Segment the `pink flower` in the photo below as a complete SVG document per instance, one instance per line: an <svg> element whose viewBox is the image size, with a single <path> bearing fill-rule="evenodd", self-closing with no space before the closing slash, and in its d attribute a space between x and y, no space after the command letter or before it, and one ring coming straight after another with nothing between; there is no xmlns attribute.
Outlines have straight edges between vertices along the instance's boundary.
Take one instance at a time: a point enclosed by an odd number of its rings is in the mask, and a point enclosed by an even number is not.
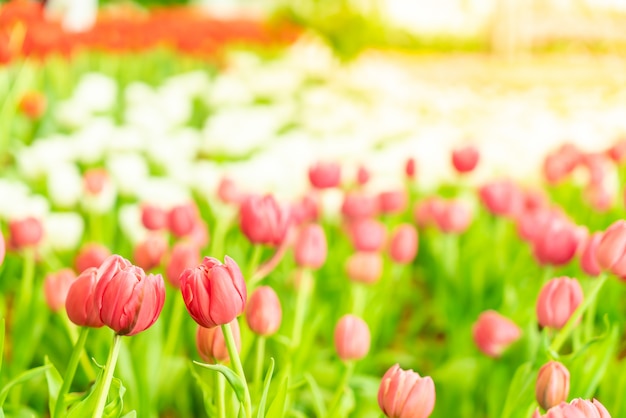
<svg viewBox="0 0 626 418"><path fill-rule="evenodd" d="M431 207L432 215L436 224L443 233L460 234L466 231L472 220L472 214L469 208L463 203L457 200L453 200L449 201L441 201L440 204L436 204Z"/></svg>
<svg viewBox="0 0 626 418"><path fill-rule="evenodd" d="M407 205L408 197L406 191L402 190L394 190L390 191L381 192L378 196L378 208L381 213L386 213L390 214L403 212Z"/></svg>
<svg viewBox="0 0 626 418"><path fill-rule="evenodd" d="M186 241L179 241L174 245L166 267L166 276L169 282L176 288L180 288L180 276L184 270L192 268L200 264L201 258L199 248L194 242Z"/></svg>
<svg viewBox="0 0 626 418"><path fill-rule="evenodd" d="M416 174L416 163L415 159L411 157L411 158L407 159L405 163L405 173L408 179L409 178L414 178Z"/></svg>
<svg viewBox="0 0 626 418"><path fill-rule="evenodd" d="M572 144L565 144L553 152L547 155L544 161L543 170L547 181L551 184L556 184L562 181L571 174L578 164L579 164L581 157L580 151Z"/></svg>
<svg viewBox="0 0 626 418"><path fill-rule="evenodd" d="M601 241L603 236L602 232L597 232L588 237L585 244L583 253L580 260L581 269L587 274L591 276L598 276L602 271L601 267L598 263L596 257L597 250Z"/></svg>
<svg viewBox="0 0 626 418"><path fill-rule="evenodd" d="M267 195L263 197L257 196L249 196L242 202L239 213L240 219L240 227L243 233L251 243L258 244L279 245L285 238L291 222L290 212L288 209L280 207L272 195Z"/></svg>
<svg viewBox="0 0 626 418"><path fill-rule="evenodd" d="M596 249L596 260L601 268L610 271L621 278L626 277L626 221L619 220L614 223L605 231L601 240Z"/></svg>
<svg viewBox="0 0 626 418"><path fill-rule="evenodd" d="M324 229L318 224L308 224L301 228L296 239L294 250L295 260L298 266L316 269L321 267L325 263L327 256L327 243Z"/></svg>
<svg viewBox="0 0 626 418"><path fill-rule="evenodd" d="M376 215L378 211L378 199L374 196L369 195L361 192L352 192L345 195L341 210L342 214L347 218L352 219L368 218Z"/></svg>
<svg viewBox="0 0 626 418"><path fill-rule="evenodd" d="M153 231L158 231L167 228L168 222L168 212L164 209L158 206L146 203L142 205L141 210L142 211L141 216L142 223L146 229Z"/></svg>
<svg viewBox="0 0 626 418"><path fill-rule="evenodd" d="M536 382L535 392L537 401L542 408L546 410L559 404L567 400L570 387L570 374L567 368L561 363L554 361L550 361L540 368Z"/></svg>
<svg viewBox="0 0 626 418"><path fill-rule="evenodd" d="M168 245L166 238L162 235L154 233L147 236L145 240L136 246L133 252L133 259L137 266L138 266L145 270L150 270L160 265L163 257L167 251Z"/></svg>
<svg viewBox="0 0 626 418"><path fill-rule="evenodd" d="M282 310L279 298L274 290L268 286L261 286L253 292L247 305L245 314L247 323L252 331L257 335L268 336L277 332L281 324L282 318Z"/></svg>
<svg viewBox="0 0 626 418"><path fill-rule="evenodd" d="M411 370L402 370L397 363L389 369L382 378L378 393L378 404L385 415L390 418L426 418L430 416L434 408L436 395L434 383L431 377L422 377L417 373Z"/></svg>
<svg viewBox="0 0 626 418"><path fill-rule="evenodd" d="M568 220L561 217L556 217L552 216L546 223L543 228L535 237L533 243L533 252L539 263L543 264L560 265L566 265L575 255L580 242L581 237L580 233L574 225Z"/></svg>
<svg viewBox="0 0 626 418"><path fill-rule="evenodd" d="M188 311L194 320L203 327L208 328L229 323L244 311L247 298L246 284L237 263L226 255L224 264L220 263L216 258L205 257L201 264L194 268L185 270L180 277L182 295Z"/></svg>
<svg viewBox="0 0 626 418"><path fill-rule="evenodd" d="M571 400L570 404L578 409L584 413L585 418L611 418L611 417L608 411L600 402L595 399L591 401L579 398Z"/></svg>
<svg viewBox="0 0 626 418"><path fill-rule="evenodd" d="M0 231L0 266L2 265L5 257L6 251L6 246L5 239L1 230Z"/></svg>
<svg viewBox="0 0 626 418"><path fill-rule="evenodd" d="M354 248L358 251L378 251L384 246L386 237L386 229L384 224L377 220L369 218L365 218L363 219L355 220L350 227L352 242Z"/></svg>
<svg viewBox="0 0 626 418"><path fill-rule="evenodd" d="M221 327L205 328L199 325L196 334L196 345L199 355L205 362L210 363L226 362L230 360L222 329ZM237 320L235 319L229 323L233 334L233 338L238 352L241 352L241 343L240 328Z"/></svg>
<svg viewBox="0 0 626 418"><path fill-rule="evenodd" d="M70 288L75 280L76 276L73 270L68 268L66 268L53 273L49 273L44 280L44 294L48 307L55 313L65 306L66 298Z"/></svg>
<svg viewBox="0 0 626 418"><path fill-rule="evenodd" d="M455 169L461 174L470 172L474 170L479 160L479 155L478 151L475 147L471 146L466 146L453 150L452 155L452 163Z"/></svg>
<svg viewBox="0 0 626 418"><path fill-rule="evenodd" d="M197 208L194 203L189 202L184 204L176 205L170 209L167 215L167 222L170 232L177 237L182 237L191 233L196 225L199 218Z"/></svg>
<svg viewBox="0 0 626 418"><path fill-rule="evenodd" d="M218 186L217 194L221 201L225 203L239 204L245 199L246 195L240 191L235 182L231 179L225 177L221 179L221 180Z"/></svg>
<svg viewBox="0 0 626 418"><path fill-rule="evenodd" d="M366 184L369 180L370 178L370 174L368 170L363 166L359 166L357 172L357 184L361 185L362 186Z"/></svg>
<svg viewBox="0 0 626 418"><path fill-rule="evenodd" d="M318 189L332 188L339 186L341 179L341 167L339 164L332 162L317 162L316 164L310 167L308 173L310 182L312 186Z"/></svg>
<svg viewBox="0 0 626 418"><path fill-rule="evenodd" d="M575 279L564 277L559 277L551 280L544 285L539 294L536 305L536 311L539 324L543 327L548 327L558 329L562 328L570 318L583 299L583 292L579 282Z"/></svg>
<svg viewBox="0 0 626 418"><path fill-rule="evenodd" d="M334 335L335 348L340 359L344 361L355 360L359 360L366 356L370 347L370 332L367 323L360 318L356 316L348 314L343 316L338 322L335 328Z"/></svg>
<svg viewBox="0 0 626 418"><path fill-rule="evenodd" d="M345 269L348 276L352 281L368 284L372 284L378 281L382 275L383 263L382 256L377 252L356 252L348 258Z"/></svg>
<svg viewBox="0 0 626 418"><path fill-rule="evenodd" d="M513 343L521 337L521 330L514 322L491 309L480 314L478 319L473 328L473 335L474 341L478 348L485 354L491 357L497 358Z"/></svg>
<svg viewBox="0 0 626 418"><path fill-rule="evenodd" d="M14 219L9 222L9 228L11 243L14 248L19 249L26 247L35 246L40 242L43 236L43 227L39 219L32 217L28 217L20 219Z"/></svg>
<svg viewBox="0 0 626 418"><path fill-rule="evenodd" d="M107 171L99 168L90 169L85 172L83 176L84 189L88 193L92 195L99 195L110 181L110 179Z"/></svg>
<svg viewBox="0 0 626 418"><path fill-rule="evenodd" d="M111 254L110 250L106 247L97 243L88 243L83 246L75 257L74 264L77 272L81 272L91 267L95 267L98 268Z"/></svg>
<svg viewBox="0 0 626 418"><path fill-rule="evenodd" d="M513 217L517 215L523 206L523 195L516 184L507 180L501 180L492 182L481 187L479 193L481 199L484 205L493 215L500 216Z"/></svg>
<svg viewBox="0 0 626 418"><path fill-rule="evenodd" d="M68 317L75 324L80 326L95 327L100 327L104 325L100 317L99 305L96 301L95 296L95 292L98 276L98 269L91 267L82 272L71 285L66 296L65 305Z"/></svg>
<svg viewBox="0 0 626 418"><path fill-rule="evenodd" d="M417 254L418 248L418 233L414 226L410 224L402 224L397 226L392 235L389 248L389 253L392 260L399 264L407 264L413 261L413 260Z"/></svg>

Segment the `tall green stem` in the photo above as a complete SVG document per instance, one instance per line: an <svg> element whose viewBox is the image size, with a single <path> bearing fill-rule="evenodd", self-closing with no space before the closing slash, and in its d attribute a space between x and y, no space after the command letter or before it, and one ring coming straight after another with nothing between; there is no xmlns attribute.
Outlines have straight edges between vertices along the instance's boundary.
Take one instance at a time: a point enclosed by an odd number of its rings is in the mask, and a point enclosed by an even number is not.
<svg viewBox="0 0 626 418"><path fill-rule="evenodd" d="M605 274L598 279L587 298L579 305L563 328L558 333L550 346L550 350L557 353L570 335L576 325L577 325L583 314L594 302L597 297L599 292L608 278Z"/></svg>
<svg viewBox="0 0 626 418"><path fill-rule="evenodd" d="M105 366L102 386L100 387L100 391L97 399L96 407L94 411L93 418L101 418L105 407L108 394L113 376L113 374L119 353L121 340L121 336L115 333L113 341L113 344L110 350Z"/></svg>
<svg viewBox="0 0 626 418"><path fill-rule="evenodd" d="M19 298L19 308L22 314L27 314L31 303L35 266L35 249L31 247L23 249L23 266L21 284L21 288Z"/></svg>
<svg viewBox="0 0 626 418"><path fill-rule="evenodd" d="M241 378L244 384L244 409L246 418L252 418L252 410L250 394L246 378L235 342L230 324L226 324L221 326L225 340L231 363L233 366L235 371Z"/></svg>
<svg viewBox="0 0 626 418"><path fill-rule="evenodd" d="M302 335L302 329L305 317L308 297L310 293L312 285L312 278L310 270L303 268L300 272L300 282L297 292L296 306L293 333L292 331L291 346L292 350L297 349L300 344Z"/></svg>
<svg viewBox="0 0 626 418"><path fill-rule="evenodd" d="M83 350L90 328L88 327L82 327L78 338L75 344L66 370L62 385L58 394L55 408L52 417L55 418L60 418L64 416L66 411L65 397L69 390L77 368L79 360L84 352Z"/></svg>
<svg viewBox="0 0 626 418"><path fill-rule="evenodd" d="M328 417L333 418L337 411L336 411L340 404L341 399L343 395L349 380L351 378L355 365L354 361L350 361L345 364L345 366L339 385L338 385L335 393L329 408Z"/></svg>
<svg viewBox="0 0 626 418"><path fill-rule="evenodd" d="M92 365L85 351L81 347L80 360L81 365L87 377L90 381L94 381L96 378ZM79 340L81 336L77 334L75 326L69 319L65 314L63 320L67 330L69 336L71 340L74 344L78 344L77 340ZM81 327L81 333L83 330Z"/></svg>
<svg viewBox="0 0 626 418"><path fill-rule="evenodd" d="M217 408L217 414L218 418L226 418L225 407L225 380L221 373L214 373L215 379L217 400L216 404Z"/></svg>
<svg viewBox="0 0 626 418"><path fill-rule="evenodd" d="M352 288L352 295L353 299L352 304L352 313L358 316L362 316L362 314L365 308L367 297L368 290L364 284L358 283L353 283Z"/></svg>
<svg viewBox="0 0 626 418"><path fill-rule="evenodd" d="M263 250L263 246L258 244L254 244L252 254L250 258L249 257L248 272L246 278L250 281L253 277L257 268L260 263L261 258Z"/></svg>
<svg viewBox="0 0 626 418"><path fill-rule="evenodd" d="M169 332L167 338L163 351L163 357L166 358L173 354L179 339L181 324L185 310L185 305L182 297L177 290L176 298L174 298L170 322Z"/></svg>
<svg viewBox="0 0 626 418"><path fill-rule="evenodd" d="M262 336L258 336L257 339L256 356L255 361L255 365L252 383L260 385L257 387L262 388L262 377L264 361L265 354L265 350L266 338Z"/></svg>

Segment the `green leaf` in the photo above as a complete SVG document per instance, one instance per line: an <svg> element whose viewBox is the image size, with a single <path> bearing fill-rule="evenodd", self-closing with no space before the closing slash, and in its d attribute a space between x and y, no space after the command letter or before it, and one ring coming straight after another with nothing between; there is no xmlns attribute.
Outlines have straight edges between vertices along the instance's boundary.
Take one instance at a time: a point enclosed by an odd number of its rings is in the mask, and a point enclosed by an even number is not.
<svg viewBox="0 0 626 418"><path fill-rule="evenodd" d="M215 406L213 402L215 394L215 389L207 384L200 376L194 368L190 364L189 369L192 375L195 379L197 383L200 387L203 394L203 399L206 412L209 417L215 416L216 414Z"/></svg>
<svg viewBox="0 0 626 418"><path fill-rule="evenodd" d="M5 318L1 318L3 319L0 319L0 372L2 371L2 367L4 348L5 326ZM1 413L1 409L0 407L0 411ZM2 418L1 414L0 418Z"/></svg>
<svg viewBox="0 0 626 418"><path fill-rule="evenodd" d="M135 410L133 410L121 417L122 418L136 418L137 414Z"/></svg>
<svg viewBox="0 0 626 418"><path fill-rule="evenodd" d="M111 385L108 396L108 402L105 407L103 417L114 418L118 418L121 416L123 408L123 397L126 390L122 383L120 379L114 377L112 380Z"/></svg>
<svg viewBox="0 0 626 418"><path fill-rule="evenodd" d="M96 407L97 400L100 386L102 383L102 373L99 373L97 380L91 387L89 392L84 396L82 400L71 408L68 414L67 418L83 418L91 415ZM114 377L111 382L106 404L103 413L103 417L114 418L120 417L123 409L123 396L126 390L122 384L120 379Z"/></svg>
<svg viewBox="0 0 626 418"><path fill-rule="evenodd" d="M57 402L57 397L63 382L63 380L61 376L55 367L50 362L47 355L44 360L45 364L51 366L45 373L48 388L49 400L49 410L52 418L54 418L54 415ZM61 400L62 403L65 400Z"/></svg>
<svg viewBox="0 0 626 418"><path fill-rule="evenodd" d="M309 373L305 373L304 376L310 388L314 403L313 405L315 409L316 415L319 417L326 417L327 413L322 394L318 384L313 376Z"/></svg>
<svg viewBox="0 0 626 418"><path fill-rule="evenodd" d="M274 358L270 358L270 364L264 380L263 390L261 398L259 402L257 414L257 418L263 418L265 415L265 407L271 381L274 369L275 362Z"/></svg>
<svg viewBox="0 0 626 418"><path fill-rule="evenodd" d="M288 378L286 375L279 383L279 387L278 392L274 398L272 402L266 415L266 418L283 418L285 415L287 397L287 393L289 385Z"/></svg>
<svg viewBox="0 0 626 418"><path fill-rule="evenodd" d="M532 409L534 402L534 385L537 373L533 370L533 366L531 362L526 362L518 367L509 388L503 410L502 418L511 418L521 416L529 416L530 414L526 413L528 408Z"/></svg>
<svg viewBox="0 0 626 418"><path fill-rule="evenodd" d="M10 389L17 385L37 377L45 372L52 366L48 365L44 365L30 370L25 371L9 382L4 386L0 392L0 408L3 406Z"/></svg>
<svg viewBox="0 0 626 418"><path fill-rule="evenodd" d="M218 364L211 364L201 363L194 360L194 364L213 370L220 373L225 376L236 395L238 400L243 403L244 402L245 392L244 382L241 379L234 371L224 365Z"/></svg>

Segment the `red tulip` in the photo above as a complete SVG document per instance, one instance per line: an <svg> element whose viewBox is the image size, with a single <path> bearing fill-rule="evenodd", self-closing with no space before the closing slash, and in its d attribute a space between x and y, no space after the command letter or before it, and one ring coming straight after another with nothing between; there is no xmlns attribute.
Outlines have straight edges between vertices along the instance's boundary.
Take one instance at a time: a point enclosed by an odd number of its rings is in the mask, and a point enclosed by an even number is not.
<svg viewBox="0 0 626 418"><path fill-rule="evenodd" d="M385 415L390 418L426 418L430 416L434 408L436 395L434 383L431 377L422 377L417 373L411 370L402 370L397 363L389 369L382 378L378 393L378 404Z"/></svg>
<svg viewBox="0 0 626 418"><path fill-rule="evenodd" d="M226 255L225 264L221 264L216 258L205 257L201 264L194 268L185 270L180 277L182 295L188 311L194 320L203 327L208 328L229 323L244 311L247 298L246 284L237 263Z"/></svg>
<svg viewBox="0 0 626 418"><path fill-rule="evenodd" d="M418 233L414 226L410 224L402 224L397 226L393 233L390 241L389 252L391 259L398 264L407 264L412 262L416 255L418 250Z"/></svg>
<svg viewBox="0 0 626 418"><path fill-rule="evenodd" d="M226 362L230 360L222 329L221 327L205 328L201 326L198 326L196 337L196 345L198 352L203 360L208 363ZM229 325L233 334L233 337L238 353L241 349L241 339L238 321L235 318Z"/></svg>
<svg viewBox="0 0 626 418"><path fill-rule="evenodd" d="M542 408L546 410L566 401L569 393L570 385L570 374L567 368L561 363L554 361L550 361L540 368L536 382L535 392L537 401Z"/></svg>
<svg viewBox="0 0 626 418"><path fill-rule="evenodd" d="M274 290L268 286L261 286L253 292L247 305L245 314L248 325L253 332L258 335L267 336L271 335L277 332L281 324L282 318L282 310L279 298Z"/></svg>
<svg viewBox="0 0 626 418"><path fill-rule="evenodd" d="M384 246L386 237L386 229L383 223L377 220L369 218L365 218L354 221L350 227L352 242L354 248L358 251L378 251Z"/></svg>
<svg viewBox="0 0 626 418"><path fill-rule="evenodd" d="M91 267L95 267L98 268L111 254L110 250L106 247L97 243L86 243L80 250L76 256L74 262L75 268L77 272L81 272Z"/></svg>
<svg viewBox="0 0 626 418"><path fill-rule="evenodd" d="M598 276L602 270L600 266L597 261L596 256L597 249L602 239L602 232L596 232L589 237L586 241L583 253L580 260L581 269L587 274L591 276Z"/></svg>
<svg viewBox="0 0 626 418"><path fill-rule="evenodd" d="M583 292L579 282L575 279L564 277L560 277L551 280L544 285L540 291L536 305L536 311L539 324L544 327L559 329L563 327L583 300Z"/></svg>
<svg viewBox="0 0 626 418"><path fill-rule="evenodd" d="M473 335L474 341L478 348L485 354L491 357L497 358L513 343L521 337L521 330L514 322L491 309L480 314L479 318L473 327Z"/></svg>
<svg viewBox="0 0 626 418"><path fill-rule="evenodd" d="M133 251L133 259L136 265L145 270L150 270L160 265L162 259L167 251L168 245L166 238L162 235L155 233L147 236L145 240L138 244Z"/></svg>
<svg viewBox="0 0 626 418"><path fill-rule="evenodd" d="M146 229L154 231L158 231L167 228L168 222L168 212L164 209L160 207L150 204L143 204L141 208L142 212L142 223Z"/></svg>
<svg viewBox="0 0 626 418"><path fill-rule="evenodd" d="M66 268L53 273L49 273L44 280L44 294L48 307L55 313L65 306L66 298L70 288L76 278L76 276L73 270L68 268Z"/></svg>
<svg viewBox="0 0 626 418"><path fill-rule="evenodd" d="M255 196L249 196L242 202L239 213L241 230L251 243L258 244L279 245L285 239L291 221L290 212L288 209L280 207L272 195L266 195L265 197Z"/></svg>
<svg viewBox="0 0 626 418"><path fill-rule="evenodd" d="M20 249L24 247L36 246L41 240L43 236L43 227L39 219L32 217L27 217L22 219L17 219L9 221L9 232L12 246L17 249Z"/></svg>
<svg viewBox="0 0 626 418"><path fill-rule="evenodd" d="M352 192L345 195L341 210L342 214L349 219L356 219L367 218L375 216L378 211L378 201L376 197L359 192Z"/></svg>
<svg viewBox="0 0 626 418"><path fill-rule="evenodd" d="M416 163L414 158L408 158L405 164L405 173L408 179L409 178L414 178L416 174Z"/></svg>
<svg viewBox="0 0 626 418"><path fill-rule="evenodd" d="M355 360L359 360L366 356L370 347L370 332L367 323L360 318L349 314L342 317L338 322L335 328L334 335L335 348L340 359L344 361Z"/></svg>
<svg viewBox="0 0 626 418"><path fill-rule="evenodd" d="M91 267L82 272L71 285L66 296L65 305L68 317L75 324L80 326L95 327L100 327L104 325L100 317L100 310L95 298L95 291L98 278L98 269Z"/></svg>
<svg viewBox="0 0 626 418"><path fill-rule="evenodd" d="M544 226L543 230L539 231L533 242L533 252L540 264L564 265L568 263L575 255L581 239L580 231L567 220L560 217L552 217Z"/></svg>
<svg viewBox="0 0 626 418"><path fill-rule="evenodd" d="M294 250L295 260L298 266L316 269L321 267L325 263L327 255L327 243L324 229L318 224L308 224L301 228L296 239Z"/></svg>
<svg viewBox="0 0 626 418"><path fill-rule="evenodd" d="M171 284L176 288L180 288L180 277L184 270L193 268L201 262L201 258L199 249L196 243L188 241L179 241L174 246L170 255L166 269L166 277Z"/></svg>
<svg viewBox="0 0 626 418"><path fill-rule="evenodd" d="M309 179L313 187L320 189L338 187L341 180L341 167L339 164L332 162L319 162L309 168Z"/></svg>
<svg viewBox="0 0 626 418"><path fill-rule="evenodd" d="M403 212L407 205L408 197L406 191L402 190L395 190L393 191L389 191L381 192L378 196L378 208L381 213L398 213Z"/></svg>
<svg viewBox="0 0 626 418"><path fill-rule="evenodd" d="M452 163L455 169L461 174L468 173L474 170L479 160L479 155L478 151L475 147L471 146L466 146L453 150L452 155Z"/></svg>

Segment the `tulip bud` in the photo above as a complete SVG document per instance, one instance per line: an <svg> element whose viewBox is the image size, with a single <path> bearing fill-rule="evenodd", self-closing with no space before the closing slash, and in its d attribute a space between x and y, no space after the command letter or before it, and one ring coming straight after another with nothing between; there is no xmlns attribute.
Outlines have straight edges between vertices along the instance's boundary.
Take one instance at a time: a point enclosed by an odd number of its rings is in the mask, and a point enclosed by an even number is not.
<svg viewBox="0 0 626 418"><path fill-rule="evenodd" d="M369 218L354 221L350 228L353 247L358 251L378 251L384 246L386 237L386 230L384 224L377 220Z"/></svg>
<svg viewBox="0 0 626 418"><path fill-rule="evenodd" d="M282 310L279 298L274 290L268 286L261 286L253 292L247 305L245 314L248 325L253 332L258 335L267 336L271 335L278 331L282 320Z"/></svg>
<svg viewBox="0 0 626 418"><path fill-rule="evenodd" d="M590 276L598 276L602 270L600 266L597 261L596 256L597 249L602 239L602 232L596 232L589 237L586 241L583 253L580 262L581 268L584 272Z"/></svg>
<svg viewBox="0 0 626 418"><path fill-rule="evenodd" d="M477 164L479 159L479 155L478 151L475 147L471 146L467 146L455 149L452 153L452 163L457 172L461 174L467 173L473 171Z"/></svg>
<svg viewBox="0 0 626 418"><path fill-rule="evenodd" d="M88 243L83 246L76 256L74 262L75 268L77 272L81 272L91 267L98 268L111 254L110 250L106 247L97 243Z"/></svg>
<svg viewBox="0 0 626 418"><path fill-rule="evenodd" d="M327 254L327 244L324 229L318 224L310 224L302 227L297 237L294 250L295 260L298 266L316 269L321 267L326 260Z"/></svg>
<svg viewBox="0 0 626 418"><path fill-rule="evenodd" d="M240 207L240 227L242 231L252 244L280 245L287 235L287 231L291 222L290 211L279 206L274 197L269 194L263 197L257 196L248 196L242 203Z"/></svg>
<svg viewBox="0 0 626 418"><path fill-rule="evenodd" d="M601 240L596 250L596 259L599 265L605 270L609 270L614 274L622 278L626 276L626 221L619 220L614 223L605 231Z"/></svg>
<svg viewBox="0 0 626 418"><path fill-rule="evenodd" d="M194 268L185 270L180 277L182 295L188 311L194 320L203 327L208 328L229 323L244 311L247 298L246 284L239 267L234 260L227 256L223 265L216 258L205 257L201 264Z"/></svg>
<svg viewBox="0 0 626 418"><path fill-rule="evenodd" d="M310 167L308 173L310 182L312 186L318 189L332 188L339 186L341 179L341 167L339 164L332 162L319 162Z"/></svg>
<svg viewBox="0 0 626 418"><path fill-rule="evenodd" d="M355 360L359 360L366 356L370 347L370 332L367 323L360 318L349 314L342 317L338 322L335 328L334 335L335 348L340 359L344 361Z"/></svg>
<svg viewBox="0 0 626 418"><path fill-rule="evenodd" d="M2 265L5 257L6 251L6 246L5 239L1 230L0 231L0 266Z"/></svg>
<svg viewBox="0 0 626 418"><path fill-rule="evenodd" d="M90 169L85 172L83 176L84 189L88 194L93 195L97 195L101 193L105 187L106 183L110 181L109 176L107 171L103 169Z"/></svg>
<svg viewBox="0 0 626 418"><path fill-rule="evenodd" d="M575 279L564 277L552 279L543 286L539 294L536 306L536 311L539 324L543 327L548 327L558 329L562 328L567 322L573 313L583 300L583 292L579 282Z"/></svg>
<svg viewBox="0 0 626 418"><path fill-rule="evenodd" d="M166 228L168 224L168 212L162 208L154 205L148 204L143 204L141 208L141 219L142 223L146 229L150 230L155 231L161 230Z"/></svg>
<svg viewBox="0 0 626 418"><path fill-rule="evenodd" d="M532 416L532 418L588 418L578 409L572 405L563 402L558 405L551 408L543 415L541 415L538 408L535 411Z"/></svg>
<svg viewBox="0 0 626 418"><path fill-rule="evenodd" d="M245 198L245 194L240 191L234 181L224 176L221 180L218 186L217 194L220 200L225 203L240 204Z"/></svg>
<svg viewBox="0 0 626 418"><path fill-rule="evenodd" d="M540 237L553 219L562 216L554 210L546 208L539 208L541 209L530 210L526 210L519 214L516 220L517 224L517 232L521 239L532 243L536 239Z"/></svg>
<svg viewBox="0 0 626 418"><path fill-rule="evenodd" d="M571 401L570 404L579 410L583 412L585 418L611 418L611 416L607 409L598 401L594 398L593 401L584 400L580 398L576 398Z"/></svg>
<svg viewBox="0 0 626 418"><path fill-rule="evenodd" d="M581 237L576 227L567 220L560 217L553 217L545 223L543 230L538 233L533 241L533 252L538 262L542 264L565 265L575 256Z"/></svg>
<svg viewBox="0 0 626 418"><path fill-rule="evenodd" d="M33 120L38 119L45 113L47 107L47 103L46 96L40 92L34 91L30 91L23 95L19 102L19 109L24 115Z"/></svg>
<svg viewBox="0 0 626 418"><path fill-rule="evenodd" d="M543 170L547 181L551 184L556 184L560 182L570 175L579 163L581 158L580 152L573 144L564 144L558 149L547 155L544 161Z"/></svg>
<svg viewBox="0 0 626 418"><path fill-rule="evenodd" d="M226 362L230 360L222 329L220 326L209 328L198 326L196 337L196 345L198 352L203 360L208 363ZM238 321L235 319L229 323L237 351L241 352L241 339Z"/></svg>
<svg viewBox="0 0 626 418"><path fill-rule="evenodd" d="M500 356L506 349L510 345L519 339L521 335L521 330L514 322L491 309L480 314L478 319L472 328L474 342L481 351L488 356L496 358Z"/></svg>
<svg viewBox="0 0 626 418"><path fill-rule="evenodd" d="M59 311L65 304L66 298L70 288L76 278L76 276L72 269L66 268L55 273L51 273L46 276L44 280L44 294L46 302L51 310L55 312Z"/></svg>
<svg viewBox="0 0 626 418"><path fill-rule="evenodd" d="M341 211L344 216L350 219L356 219L367 218L375 216L378 210L378 201L376 197L357 192L353 192L345 195L344 200L341 207Z"/></svg>
<svg viewBox="0 0 626 418"><path fill-rule="evenodd" d="M69 288L65 301L65 305L68 317L75 324L81 326L94 327L96 328L104 325L100 317L99 307L95 297L95 291L98 278L97 273L98 269L92 267L83 271L76 279Z"/></svg>
<svg viewBox="0 0 626 418"><path fill-rule="evenodd" d="M434 383L431 377L421 377L418 373L411 370L402 370L397 363L384 374L378 392L378 404L385 415L390 418L426 418L430 416L434 408L436 395Z"/></svg>
<svg viewBox="0 0 626 418"><path fill-rule="evenodd" d="M389 191L381 192L378 196L378 207L380 212L389 214L394 213L398 213L403 212L407 205L408 197L406 191L402 190L396 190L394 191Z"/></svg>
<svg viewBox="0 0 626 418"><path fill-rule="evenodd" d="M460 201L451 200L447 202L443 201L435 206L431 207L432 215L436 224L442 232L453 234L461 234L468 228L472 220L472 214L469 208Z"/></svg>
<svg viewBox="0 0 626 418"><path fill-rule="evenodd" d="M523 202L523 196L516 184L510 181L504 180L490 183L481 187L479 193L482 202L489 212L496 216L507 216L511 217L517 215L522 208Z"/></svg>
<svg viewBox="0 0 626 418"><path fill-rule="evenodd" d="M136 265L145 270L150 270L160 265L161 261L167 250L168 246L166 238L162 235L154 233L148 235L145 240L138 244L133 251L133 259Z"/></svg>
<svg viewBox="0 0 626 418"><path fill-rule="evenodd" d="M319 207L319 203L316 199L314 195L309 194L304 196L301 200L292 204L291 209L291 217L294 223L299 225L308 222L315 222L319 217L320 208Z"/></svg>
<svg viewBox="0 0 626 418"><path fill-rule="evenodd" d="M405 164L405 173L408 179L409 178L414 178L416 173L416 164L415 159L411 157L411 158L407 159L406 163Z"/></svg>
<svg viewBox="0 0 626 418"><path fill-rule="evenodd" d="M12 220L9 223L9 228L11 243L14 248L19 249L25 247L37 245L41 240L43 236L43 227L39 219L32 217L27 217L22 219Z"/></svg>
<svg viewBox="0 0 626 418"><path fill-rule="evenodd" d="M398 264L407 264L413 261L418 251L418 233L414 226L409 224L400 224L394 231L390 242L389 251L391 259Z"/></svg>
<svg viewBox="0 0 626 418"><path fill-rule="evenodd" d="M367 284L372 284L378 281L382 275L383 265L383 260L381 255L377 252L356 252L349 257L346 263L346 272L350 280Z"/></svg>
<svg viewBox="0 0 626 418"><path fill-rule="evenodd" d="M184 204L178 205L170 209L168 213L168 226L171 233L177 237L182 237L191 233L195 226L199 217L198 215L196 206L192 203L188 203Z"/></svg>
<svg viewBox="0 0 626 418"><path fill-rule="evenodd" d="M617 164L621 164L626 158L626 138L620 138L617 142L606 151L608 157L612 160Z"/></svg>
<svg viewBox="0 0 626 418"><path fill-rule="evenodd" d="M442 199L438 197L431 197L417 203L414 210L414 219L418 226L418 227L422 228L430 226L436 223L436 219L441 216L441 212L445 210L446 202Z"/></svg>
<svg viewBox="0 0 626 418"><path fill-rule="evenodd" d="M126 262L117 264L119 260L110 261L115 255L108 258L98 270L99 279L96 285L95 294L96 303L100 305L100 318L104 324L111 328L119 335L132 336L152 326L158 318L164 304L165 296L165 288L163 279L160 274L155 275L151 274L146 275L143 269L129 264L127 260L121 259Z"/></svg>
<svg viewBox="0 0 626 418"><path fill-rule="evenodd" d="M357 183L362 186L366 184L369 180L370 178L370 174L368 170L364 167L363 166L359 166L357 173Z"/></svg>
<svg viewBox="0 0 626 418"><path fill-rule="evenodd" d="M197 244L187 241L179 241L174 246L170 255L166 269L166 276L169 282L176 288L180 288L180 276L184 270L193 268L201 262L200 252Z"/></svg>
<svg viewBox="0 0 626 418"><path fill-rule="evenodd" d="M535 392L537 401L542 408L546 410L567 400L570 384L570 374L567 368L561 363L554 361L548 361L539 371L536 383Z"/></svg>

